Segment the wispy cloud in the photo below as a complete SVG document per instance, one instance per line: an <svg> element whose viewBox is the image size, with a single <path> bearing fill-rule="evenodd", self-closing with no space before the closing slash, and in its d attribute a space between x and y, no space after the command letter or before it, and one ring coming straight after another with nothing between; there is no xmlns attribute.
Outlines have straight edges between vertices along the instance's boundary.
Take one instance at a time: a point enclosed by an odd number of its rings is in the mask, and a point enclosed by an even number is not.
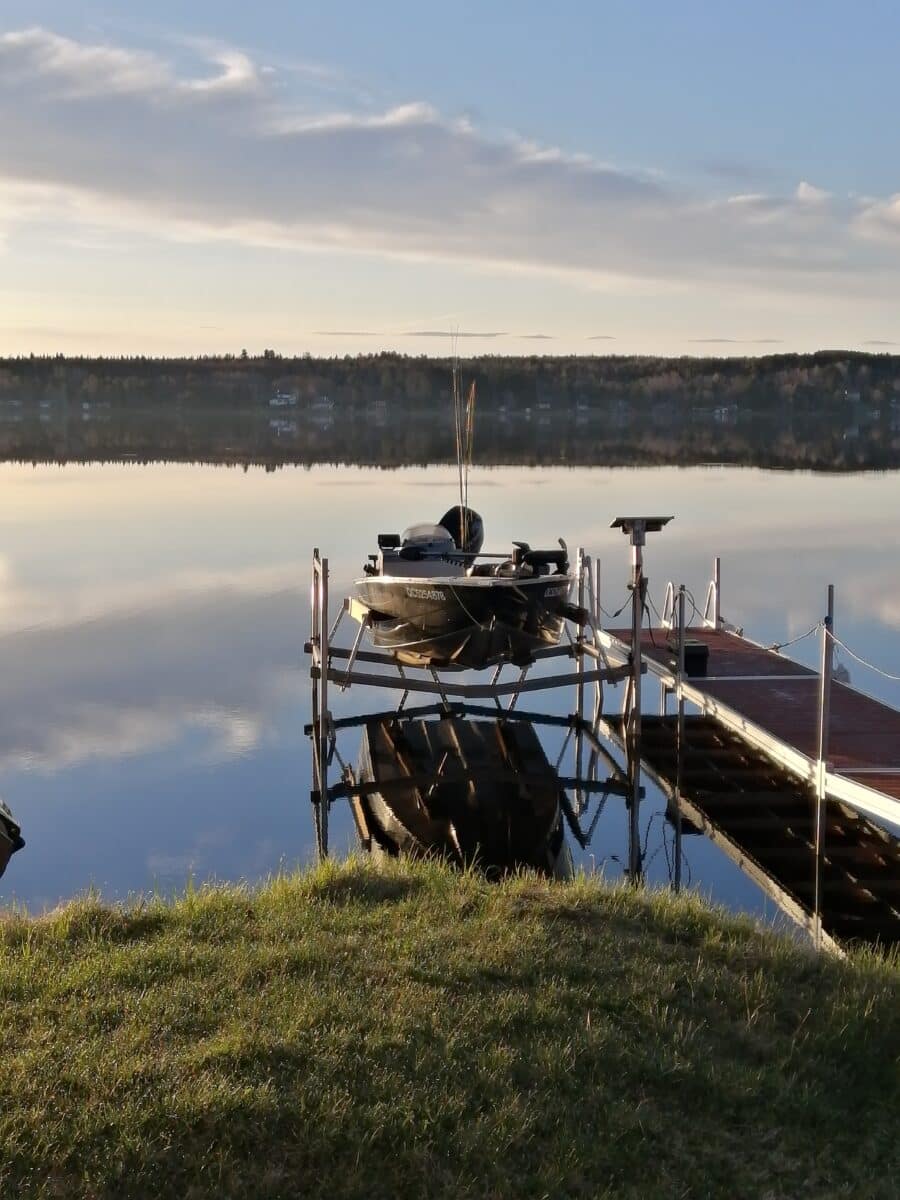
<svg viewBox="0 0 900 1200"><path fill-rule="evenodd" d="M490 339L508 336L505 331L458 331L436 330L417 330L406 332L400 336L418 338L459 338L463 339L480 338L486 338Z"/></svg>
<svg viewBox="0 0 900 1200"><path fill-rule="evenodd" d="M862 342L862 345L872 346L891 347L899 345L896 341L877 339L870 339Z"/></svg>
<svg viewBox="0 0 900 1200"><path fill-rule="evenodd" d="M415 261L444 260L500 269L565 274L595 287L690 287L719 281L764 289L821 289L824 280L840 279L845 289L895 286L900 256L900 196L843 201L806 179L784 194L745 190L729 197L706 196L648 170L632 170L521 138L488 135L468 118L448 118L423 97L377 110L357 104L321 106L322 94L290 100L279 68L259 64L243 49L195 40L191 62L120 45L87 43L39 27L0 35L0 102L4 115L0 194L0 235L33 220L139 230L176 239L227 239L247 244L388 255ZM423 330L406 336L447 336L445 331Z"/></svg>
<svg viewBox="0 0 900 1200"><path fill-rule="evenodd" d="M586 339L589 341L595 341L616 340L615 335L591 335Z"/></svg>
<svg viewBox="0 0 900 1200"><path fill-rule="evenodd" d="M779 338L738 338L732 337L713 336L709 337L694 337L686 339L688 343L695 344L718 344L751 345L780 344L783 340Z"/></svg>

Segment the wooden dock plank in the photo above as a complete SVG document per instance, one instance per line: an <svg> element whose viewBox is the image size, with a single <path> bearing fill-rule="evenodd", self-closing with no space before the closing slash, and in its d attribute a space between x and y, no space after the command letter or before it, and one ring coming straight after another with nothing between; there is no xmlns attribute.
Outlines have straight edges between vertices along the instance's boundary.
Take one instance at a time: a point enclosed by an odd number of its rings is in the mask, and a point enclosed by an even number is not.
<svg viewBox="0 0 900 1200"><path fill-rule="evenodd" d="M723 707L797 758L797 770L805 759L811 769L817 756L818 700L817 673L771 649L726 631L692 627L685 631L687 639L707 645L709 654L706 675L687 677L686 682L701 698L706 712ZM832 682L828 747L828 793L849 801L847 793L855 787L867 789L872 801L866 807L866 793L859 792L862 810L900 822L900 777L900 711L841 683ZM674 676L675 662L671 631L657 628L641 630L641 649L651 668L662 676ZM601 633L627 655L631 642L631 629L615 628Z"/></svg>

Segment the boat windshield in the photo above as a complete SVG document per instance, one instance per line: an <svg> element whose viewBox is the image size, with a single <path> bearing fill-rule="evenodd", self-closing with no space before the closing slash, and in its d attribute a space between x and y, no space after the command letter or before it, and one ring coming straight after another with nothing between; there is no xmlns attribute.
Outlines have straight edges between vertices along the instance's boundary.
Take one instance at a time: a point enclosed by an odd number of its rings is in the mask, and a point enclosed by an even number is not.
<svg viewBox="0 0 900 1200"><path fill-rule="evenodd" d="M401 542L402 548L415 548L424 553L431 553L438 554L450 552L456 548L455 542L449 532L443 526L430 523L420 523L410 527L403 532Z"/></svg>

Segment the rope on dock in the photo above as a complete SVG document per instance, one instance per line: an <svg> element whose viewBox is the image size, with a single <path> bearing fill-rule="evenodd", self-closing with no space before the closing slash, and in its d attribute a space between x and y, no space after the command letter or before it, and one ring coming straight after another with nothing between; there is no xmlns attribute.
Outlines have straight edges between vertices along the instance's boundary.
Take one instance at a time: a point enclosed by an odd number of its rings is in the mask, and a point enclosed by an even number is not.
<svg viewBox="0 0 900 1200"><path fill-rule="evenodd" d="M794 638L783 642L770 644L767 649L775 652L779 652L783 649L794 645L815 633L822 627L823 622L818 620L810 629Z"/></svg>
<svg viewBox="0 0 900 1200"><path fill-rule="evenodd" d="M891 681L900 683L900 675L890 673L870 662L859 655L847 646L844 642L829 631L829 635L833 643L840 647L861 665L868 668L883 677Z"/></svg>
<svg viewBox="0 0 900 1200"><path fill-rule="evenodd" d="M610 620L617 618L631 602L631 597L629 594L620 608L614 613L610 613L601 605L599 605L600 611Z"/></svg>

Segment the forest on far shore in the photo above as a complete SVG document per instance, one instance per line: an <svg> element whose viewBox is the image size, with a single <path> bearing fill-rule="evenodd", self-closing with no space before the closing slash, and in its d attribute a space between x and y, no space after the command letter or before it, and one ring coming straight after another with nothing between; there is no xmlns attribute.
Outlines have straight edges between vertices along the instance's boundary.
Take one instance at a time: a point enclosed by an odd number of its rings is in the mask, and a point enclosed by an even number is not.
<svg viewBox="0 0 900 1200"><path fill-rule="evenodd" d="M603 407L623 401L642 410L668 404L677 410L735 405L760 411L791 405L800 410L827 411L861 401L874 408L900 399L900 355L824 351L808 355L785 354L742 358L664 358L612 356L484 356L462 359L459 365L464 379L476 380L479 403L489 408L526 408L538 405ZM0 359L0 399L107 400L140 407L150 403L216 407L265 403L277 393L291 396L302 406L326 397L337 405L425 403L447 404L452 360L387 353L336 358L282 357L272 349L260 355L183 358L115 358L29 357Z"/></svg>
<svg viewBox="0 0 900 1200"><path fill-rule="evenodd" d="M180 359L35 357L0 360L0 459L35 461L154 459L264 464L336 462L386 466L454 461L455 441L450 386L452 361L390 354L328 359L284 358L268 350L262 356ZM900 468L900 356L824 351L818 354L729 359L590 357L477 357L459 363L465 387L473 379L477 385L475 460L484 464L616 464L726 462L759 466L829 470Z"/></svg>

